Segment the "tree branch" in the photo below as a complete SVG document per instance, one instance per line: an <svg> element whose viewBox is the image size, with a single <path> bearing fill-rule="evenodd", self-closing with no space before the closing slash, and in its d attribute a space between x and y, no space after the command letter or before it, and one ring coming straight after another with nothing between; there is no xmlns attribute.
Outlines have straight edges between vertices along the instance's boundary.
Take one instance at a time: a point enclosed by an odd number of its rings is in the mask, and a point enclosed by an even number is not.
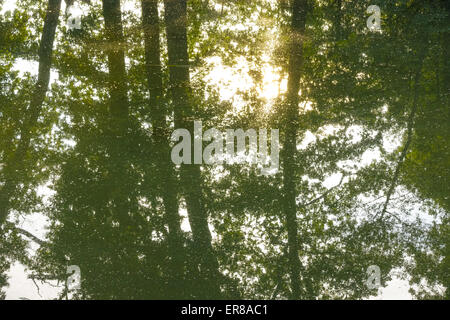
<svg viewBox="0 0 450 320"><path fill-rule="evenodd" d="M320 200L325 197L334 189L341 185L343 181L344 177L344 175L342 175L342 176L339 183L335 186L332 187L325 192L323 194L307 203L302 206L304 207L308 206Z"/></svg>
<svg viewBox="0 0 450 320"><path fill-rule="evenodd" d="M24 235L32 240L42 246L48 243L44 241L35 236L29 232L23 229L16 227L15 230L20 234Z"/></svg>
<svg viewBox="0 0 450 320"><path fill-rule="evenodd" d="M396 167L393 178L391 184L387 193L386 200L383 206L381 214L381 220L387 211L388 205L397 183L404 161L409 149L412 140L414 124L415 116L418 106L418 83L420 78L421 72L421 64L416 73L414 81L414 90L413 105L410 114L408 118L407 129L407 139L399 158Z"/></svg>

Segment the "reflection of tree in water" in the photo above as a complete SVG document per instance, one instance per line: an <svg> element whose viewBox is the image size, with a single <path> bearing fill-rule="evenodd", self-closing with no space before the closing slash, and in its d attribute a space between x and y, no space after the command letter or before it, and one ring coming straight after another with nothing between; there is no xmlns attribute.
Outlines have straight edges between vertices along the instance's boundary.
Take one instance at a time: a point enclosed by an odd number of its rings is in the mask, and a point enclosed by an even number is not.
<svg viewBox="0 0 450 320"><path fill-rule="evenodd" d="M226 298L359 298L377 294L365 286L367 266L378 265L384 285L390 278L389 271L401 266L415 284L427 278L431 285L448 288L446 250L448 199L443 181L448 176L445 111L448 104L447 9L442 1L398 3L382 2L382 32L372 33L366 29L365 1L334 1L329 3L244 1L222 2L168 0L161 3L165 10L158 13L158 1L142 0L139 12L125 12L118 1L90 1L81 30L66 30L64 26L57 27L61 0L34 1L22 0L15 16L3 15L0 21L0 78L0 136L0 222L2 229L0 248L0 272L3 276L15 259L30 266L36 279L54 278L64 281L67 264L80 266L83 286L70 297L112 299ZM170 160L170 134L175 127L192 130L193 120L202 120L205 127L228 128L279 128L282 145L280 174L265 177L258 174L258 168L249 164L214 166L184 165L174 166ZM237 112L230 101L220 101L219 89L203 81L213 67L207 63L209 57L219 57L224 65L234 66L237 60L245 57L254 86L235 93L243 107ZM43 210L50 220L48 236L32 259L24 254L24 239L37 240L17 228L15 215ZM269 102L255 93L263 80L261 66L267 53L288 84L287 93ZM12 65L25 52L39 62L38 80L14 73ZM441 218L441 223L430 229L409 219L414 203ZM55 193L49 204L41 204L34 190L49 180ZM404 135L398 149L389 154L382 137L394 134ZM358 165L366 151L380 150L380 158L366 166ZM41 12L42 30L26 22L29 12ZM181 230L181 212L186 212L191 231ZM300 149L297 142L313 133L315 140ZM49 86L51 67L58 71L59 79ZM331 176L338 177L332 189L323 185ZM436 293L417 292L418 296L432 298ZM0 275L0 287L4 287L7 279ZM397 186L406 186L404 195Z"/></svg>

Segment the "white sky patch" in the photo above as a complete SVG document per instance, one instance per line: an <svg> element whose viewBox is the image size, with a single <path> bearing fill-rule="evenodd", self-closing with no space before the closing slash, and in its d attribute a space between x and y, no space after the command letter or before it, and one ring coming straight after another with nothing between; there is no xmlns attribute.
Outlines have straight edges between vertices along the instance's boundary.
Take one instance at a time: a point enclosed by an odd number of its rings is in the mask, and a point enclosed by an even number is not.
<svg viewBox="0 0 450 320"><path fill-rule="evenodd" d="M362 160L361 165L364 166L371 164L374 160L380 159L381 155L381 154L380 150L376 149L369 149L364 152L362 156Z"/></svg>
<svg viewBox="0 0 450 320"><path fill-rule="evenodd" d="M261 66L262 80L262 86L256 89L260 97L264 98L268 102L287 92L287 78L280 75L281 67L276 67L269 63L271 59L269 55L265 54L262 57L263 65Z"/></svg>
<svg viewBox="0 0 450 320"><path fill-rule="evenodd" d="M82 16L84 12L82 8L81 8L77 2L76 2L69 8L68 13L70 14L74 17L78 17ZM65 10L65 4L63 9L62 7L63 10Z"/></svg>
<svg viewBox="0 0 450 320"><path fill-rule="evenodd" d="M140 1L126 0L124 1L122 1L121 6L122 11L133 11L135 12L133 13L140 14Z"/></svg>
<svg viewBox="0 0 450 320"><path fill-rule="evenodd" d="M404 132L400 133L401 134L394 132L390 132L390 133L384 136L383 139L383 148L385 148L387 152L392 152L396 149L400 147L402 145L403 141Z"/></svg>
<svg viewBox="0 0 450 320"><path fill-rule="evenodd" d="M32 282L34 281L28 278L30 273L25 266L18 262L16 262L11 267L11 268L7 274L9 278L9 287L6 288L6 299L13 300L24 298L34 300L51 299L55 299L63 288L64 284L57 285L57 281L49 281L46 283L39 281ZM49 223L48 218L42 214L37 212L26 216L18 215L19 221L18 227L24 229L40 239L46 241L46 227ZM48 202L49 199L55 192L45 185L37 188L37 194L42 197L44 202ZM28 252L32 255L38 248L38 244L34 243L33 241L29 241L29 248Z"/></svg>
<svg viewBox="0 0 450 320"><path fill-rule="evenodd" d="M297 150L304 149L311 143L315 142L317 139L316 137L311 131L307 130L304 136L304 137L300 143L297 143Z"/></svg>
<svg viewBox="0 0 450 320"><path fill-rule="evenodd" d="M379 289L377 296L373 296L368 298L368 300L412 300L413 298L408 291L410 287L408 281L397 278L393 278L392 280L388 282L386 287Z"/></svg>
<svg viewBox="0 0 450 320"><path fill-rule="evenodd" d="M349 127L346 133L347 137L350 137L352 143L357 143L361 141L362 139L363 127L358 125L354 125L354 126Z"/></svg>
<svg viewBox="0 0 450 320"><path fill-rule="evenodd" d="M342 177L342 174L340 173L336 173L328 177L323 181L323 185L328 189L332 188L339 184L340 181Z"/></svg>
<svg viewBox="0 0 450 320"><path fill-rule="evenodd" d="M30 73L32 75L37 75L38 71L38 62L34 61L30 61L25 59L19 58L20 59L16 59L12 68L14 71L18 71L20 76L23 77L26 73Z"/></svg>
<svg viewBox="0 0 450 320"><path fill-rule="evenodd" d="M264 55L262 59L264 61L260 68L262 79L261 87L257 85L249 74L250 70L247 60L243 57L239 57L236 64L232 67L223 64L221 58L216 56L207 58L206 62L213 66L211 71L206 78L206 82L218 88L221 100L232 100L237 112L241 110L242 106L236 99L236 95L241 91L246 91L255 89L260 98L264 98L266 102L270 102L287 91L287 78L281 78L280 72L280 68L272 66L269 62L270 56Z"/></svg>
<svg viewBox="0 0 450 320"><path fill-rule="evenodd" d="M30 299L31 300L43 300L56 299L59 293L65 287L61 283L57 286L57 281L48 281L48 284L40 281L35 281L35 283L30 279L28 278L29 272L24 266L19 263L14 263L8 274L9 278L9 286L6 290L6 300Z"/></svg>
<svg viewBox="0 0 450 320"><path fill-rule="evenodd" d="M184 232L191 232L191 229L190 224L188 218L187 210L184 208L182 208L179 212L180 216L182 217L181 228Z"/></svg>
<svg viewBox="0 0 450 320"><path fill-rule="evenodd" d="M16 7L16 0L5 0L0 11L0 14L4 14L8 11L14 11L14 10Z"/></svg>
<svg viewBox="0 0 450 320"><path fill-rule="evenodd" d="M224 66L220 57L212 57L206 59L206 62L214 66L213 67L210 73L206 78L207 83L215 86L220 89L219 93L222 100L232 100L239 90L245 91L255 87L252 78L248 75L249 69L246 59L243 57L238 58L237 64L234 67Z"/></svg>

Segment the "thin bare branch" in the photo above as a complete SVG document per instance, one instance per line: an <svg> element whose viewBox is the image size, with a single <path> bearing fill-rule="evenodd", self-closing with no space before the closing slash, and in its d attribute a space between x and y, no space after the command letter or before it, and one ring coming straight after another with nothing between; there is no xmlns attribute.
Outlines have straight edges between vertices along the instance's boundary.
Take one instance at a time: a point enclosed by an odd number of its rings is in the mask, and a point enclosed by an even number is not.
<svg viewBox="0 0 450 320"><path fill-rule="evenodd" d="M18 233L23 235L29 238L38 244L42 246L48 243L44 241L35 236L29 232L21 228L16 227L15 229Z"/></svg>
<svg viewBox="0 0 450 320"><path fill-rule="evenodd" d="M316 198L303 205L303 207L305 207L317 202L318 201L325 197L334 189L341 185L345 176L343 174L342 176L339 183L335 186L332 187L325 192L323 194Z"/></svg>
<svg viewBox="0 0 450 320"><path fill-rule="evenodd" d="M383 218L389 204L392 195L394 191L397 184L404 161L409 149L412 140L414 125L415 116L418 106L418 84L420 79L421 71L421 67L419 67L414 80L414 93L412 109L408 118L407 129L407 139L399 158L396 167L392 181L386 196L386 200L383 206L381 214L381 219Z"/></svg>

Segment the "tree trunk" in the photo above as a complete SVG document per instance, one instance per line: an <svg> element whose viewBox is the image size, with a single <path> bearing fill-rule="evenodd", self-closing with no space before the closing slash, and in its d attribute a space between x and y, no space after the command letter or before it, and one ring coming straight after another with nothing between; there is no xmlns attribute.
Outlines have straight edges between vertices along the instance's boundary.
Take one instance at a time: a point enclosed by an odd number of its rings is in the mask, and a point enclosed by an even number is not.
<svg viewBox="0 0 450 320"><path fill-rule="evenodd" d="M103 0L103 14L105 22L107 40L109 44L107 52L108 59L109 79L110 105L110 114L116 127L113 129L121 136L128 127L128 105L125 64L125 43L123 35L123 29L121 15L120 0Z"/></svg>
<svg viewBox="0 0 450 320"><path fill-rule="evenodd" d="M283 175L284 211L286 218L286 225L288 233L288 253L290 272L292 296L293 299L298 299L302 296L301 293L300 276L301 266L298 253L299 249L298 242L298 238L296 192L296 171L295 160L297 131L299 126L298 121L299 114L298 112L300 81L302 71L303 59L303 38L305 29L306 11L307 5L306 0L294 0L292 4L292 31L288 70L288 81L287 102L283 120L284 132L283 151L282 149Z"/></svg>
<svg viewBox="0 0 450 320"><path fill-rule="evenodd" d="M164 0L167 38L170 78L170 87L172 102L175 107L175 127L188 129L193 137L193 111L190 99L189 65L187 35L187 9L186 0ZM195 250L199 253L196 257L200 268L203 285L198 298L204 298L208 299L220 297L218 262L213 250L211 242L212 238L208 225L207 214L203 201L202 184L199 165L191 164L182 164L180 173L182 186L186 202L190 225L192 230Z"/></svg>
<svg viewBox="0 0 450 320"><path fill-rule="evenodd" d="M29 108L24 121L17 149L7 160L4 169L3 167L4 185L0 192L0 228L6 220L11 206L11 198L14 194L18 185L21 181L20 177L24 169L24 162L30 146L30 141L39 116L41 112L43 103L47 92L50 78L50 73L52 58L53 45L60 12L61 0L49 0L46 13L39 51L39 60L38 79L34 89Z"/></svg>
<svg viewBox="0 0 450 320"><path fill-rule="evenodd" d="M126 182L128 177L127 172L128 148L127 138L129 125L128 118L128 104L125 63L125 45L121 15L120 0L103 0L103 14L105 23L106 35L106 40L110 43L107 47L108 68L109 110L110 119L109 123L108 134L110 139L109 144L110 159L109 176L110 197L113 199L114 207L113 211L115 216L119 221L121 228L131 226L132 222L129 213L129 200L127 196L128 191Z"/></svg>
<svg viewBox="0 0 450 320"><path fill-rule="evenodd" d="M163 97L162 78L162 74L160 52L160 34L158 10L158 0L142 0L142 12L145 47L145 57L147 77L150 94L149 104L152 118L153 136L158 179L161 183L158 187L162 194L165 212L165 219L169 229L168 241L169 243L169 255L171 260L171 264L169 290L169 298L176 299L186 297L182 289L186 287L182 284L183 278L184 251L180 223L180 216L178 212L177 188L175 180L174 169L171 161L168 134L168 129L166 121L167 112L164 106Z"/></svg>

